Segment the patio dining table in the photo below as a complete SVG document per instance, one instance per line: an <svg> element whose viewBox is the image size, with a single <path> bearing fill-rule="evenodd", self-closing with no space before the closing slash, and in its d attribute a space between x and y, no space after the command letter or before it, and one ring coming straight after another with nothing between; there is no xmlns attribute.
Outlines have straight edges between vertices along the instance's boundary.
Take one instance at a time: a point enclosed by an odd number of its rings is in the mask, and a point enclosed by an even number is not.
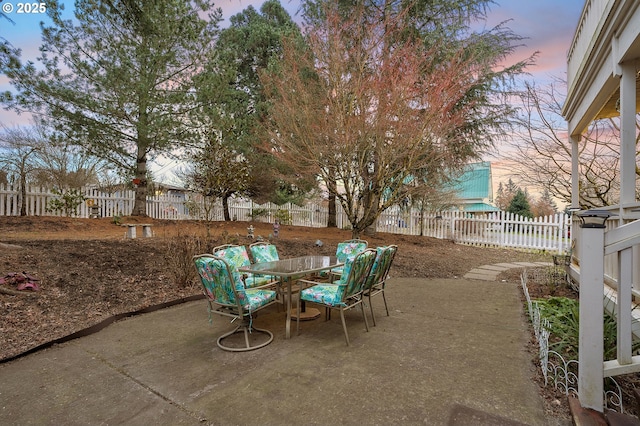
<svg viewBox="0 0 640 426"><path fill-rule="evenodd" d="M291 316L292 282L299 278L318 272L331 269L343 265L335 256L329 256L311 255L285 259L268 262L256 263L243 267L239 268L239 272L246 272L256 274L277 276L280 280L281 285L286 285L287 290L286 315L286 338L290 339L291 321Z"/></svg>

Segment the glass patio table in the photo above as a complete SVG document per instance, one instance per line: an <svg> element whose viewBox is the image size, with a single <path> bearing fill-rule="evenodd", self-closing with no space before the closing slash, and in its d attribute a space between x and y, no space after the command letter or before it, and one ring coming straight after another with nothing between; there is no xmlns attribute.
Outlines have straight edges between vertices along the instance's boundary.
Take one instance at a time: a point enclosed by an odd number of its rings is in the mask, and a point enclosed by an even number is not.
<svg viewBox="0 0 640 426"><path fill-rule="evenodd" d="M277 276L280 280L281 285L286 285L287 291L286 322L286 338L290 339L291 319L292 315L291 310L292 288L292 282L297 279L313 273L331 269L343 265L335 256L325 256L313 255L311 256L304 256L268 262L256 263L238 269L241 272L247 272L255 274Z"/></svg>

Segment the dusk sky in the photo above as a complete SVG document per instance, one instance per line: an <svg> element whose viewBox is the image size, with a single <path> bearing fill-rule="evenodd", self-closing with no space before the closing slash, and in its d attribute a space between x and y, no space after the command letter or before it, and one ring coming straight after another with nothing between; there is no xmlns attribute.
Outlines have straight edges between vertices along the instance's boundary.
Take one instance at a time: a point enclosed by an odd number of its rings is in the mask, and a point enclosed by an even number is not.
<svg viewBox="0 0 640 426"><path fill-rule="evenodd" d="M585 1L581 0L539 0L535 1L523 0L496 0L489 10L486 28L490 28L503 21L509 21L507 25L516 33L525 38L524 45L517 50L512 61L524 59L535 51L539 52L536 65L530 68L526 80L535 81L536 85L543 85L554 77L565 78L566 72L566 56ZM16 0L0 0L0 6L7 16L13 20L15 25L4 19L0 20L0 35L23 50L23 58L36 59L40 43L40 29L39 22L46 19L46 15L37 13L25 14L16 13L20 3ZM214 3L223 10L223 17L227 19L250 5L258 9L265 0L221 0ZM0 125L11 127L29 123L29 117L25 115L19 116L11 112L0 109ZM283 5L295 19L300 2L296 0L280 0ZM0 91L12 89L6 78L0 74ZM64 1L70 18L73 1Z"/></svg>

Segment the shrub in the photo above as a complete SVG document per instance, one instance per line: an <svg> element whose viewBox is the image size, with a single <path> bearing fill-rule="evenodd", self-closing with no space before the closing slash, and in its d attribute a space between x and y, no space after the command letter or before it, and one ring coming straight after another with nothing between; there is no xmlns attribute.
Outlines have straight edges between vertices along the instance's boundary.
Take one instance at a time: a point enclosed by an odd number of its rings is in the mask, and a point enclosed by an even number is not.
<svg viewBox="0 0 640 426"><path fill-rule="evenodd" d="M174 281L178 286L187 287L198 283L198 279L192 258L197 254L207 253L211 245L210 241L206 238L194 235L185 235L178 233L179 234L169 239L165 256L169 271Z"/></svg>
<svg viewBox="0 0 640 426"><path fill-rule="evenodd" d="M269 210L265 208L253 208L251 211L250 216L252 220L253 221L257 221L263 217L264 217L268 216L269 212Z"/></svg>
<svg viewBox="0 0 640 426"><path fill-rule="evenodd" d="M275 214L275 218L277 219L280 224L286 225L290 225L292 222L292 217L289 211L287 210L277 210Z"/></svg>
<svg viewBox="0 0 640 426"><path fill-rule="evenodd" d="M578 360L579 334L579 301L574 299L563 297L551 297L547 299L537 300L538 306L540 310L541 316L549 321L549 329L550 333L549 348L561 354L566 359ZM608 360L616 357L617 331L617 325L614 317L605 311L604 316L604 359ZM632 346L633 351L640 349L640 341L635 341Z"/></svg>
<svg viewBox="0 0 640 426"><path fill-rule="evenodd" d="M232 244L236 245L240 243L240 240L239 235L231 235L227 230L223 230L220 236L220 245L228 244Z"/></svg>
<svg viewBox="0 0 640 426"><path fill-rule="evenodd" d="M59 197L48 201L46 208L46 211L51 212L63 213L68 217L77 215L77 209L86 198L79 189L70 189L63 191L55 189L52 192Z"/></svg>

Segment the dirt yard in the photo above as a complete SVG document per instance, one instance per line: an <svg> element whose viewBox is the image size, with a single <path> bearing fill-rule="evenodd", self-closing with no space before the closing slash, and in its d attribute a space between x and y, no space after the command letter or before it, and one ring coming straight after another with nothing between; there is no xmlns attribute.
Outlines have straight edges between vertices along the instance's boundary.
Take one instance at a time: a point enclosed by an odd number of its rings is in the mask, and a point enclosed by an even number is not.
<svg viewBox="0 0 640 426"><path fill-rule="evenodd" d="M210 252L214 246L226 243L248 243L246 222L213 223L207 239L205 224L188 221L163 221L135 218L123 218L120 223L152 223L154 238L142 238L142 230L138 229L136 239L125 239L125 227L114 224L111 219L79 219L44 217L1 217L0 222L0 277L16 272L24 272L35 277L40 290L36 292L25 291L16 295L11 284L0 285L0 308L2 344L0 348L0 360L13 357L38 346L86 328L114 315L131 312L201 293L190 263L190 256L200 252ZM397 244L399 248L391 275L406 277L460 277L471 269L484 264L512 261L549 260L551 256L518 251L468 247L437 239L379 233L376 237L367 238L370 246ZM335 254L336 243L352 237L350 231L335 229L282 226L278 238L274 240L281 257L309 254ZM268 238L273 231L270 224L255 222L255 237ZM323 243L319 248L315 243L318 239Z"/></svg>

